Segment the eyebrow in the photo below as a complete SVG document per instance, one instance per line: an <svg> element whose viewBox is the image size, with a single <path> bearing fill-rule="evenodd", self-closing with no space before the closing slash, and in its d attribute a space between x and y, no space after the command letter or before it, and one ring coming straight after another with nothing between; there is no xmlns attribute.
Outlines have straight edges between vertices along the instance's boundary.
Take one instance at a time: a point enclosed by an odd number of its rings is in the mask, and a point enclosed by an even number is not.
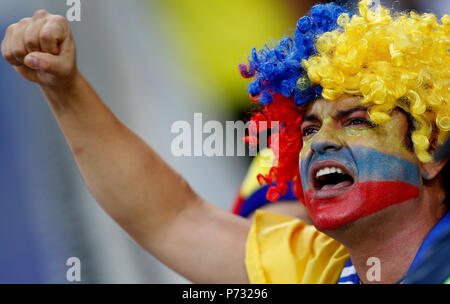
<svg viewBox="0 0 450 304"><path fill-rule="evenodd" d="M302 123L307 122L311 122L320 121L320 120L317 115L313 114L311 114L306 116L302 119Z"/></svg>
<svg viewBox="0 0 450 304"><path fill-rule="evenodd" d="M340 119L349 115L355 112L362 111L367 112L367 107L361 106L357 106L349 109L337 111L337 112L335 116L336 118ZM315 122L320 121L319 117L315 114L311 114L306 116L305 116L302 121L302 123L307 122Z"/></svg>
<svg viewBox="0 0 450 304"><path fill-rule="evenodd" d="M336 116L336 118L342 118L348 116L353 113L355 112L362 111L367 112L367 107L362 106L359 106L345 110L337 111Z"/></svg>

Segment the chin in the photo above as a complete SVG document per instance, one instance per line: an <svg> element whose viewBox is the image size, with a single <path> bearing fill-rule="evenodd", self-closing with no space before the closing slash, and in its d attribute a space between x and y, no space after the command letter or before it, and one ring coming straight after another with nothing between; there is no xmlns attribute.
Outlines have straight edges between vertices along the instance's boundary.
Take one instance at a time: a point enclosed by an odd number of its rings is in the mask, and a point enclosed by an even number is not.
<svg viewBox="0 0 450 304"><path fill-rule="evenodd" d="M349 215L345 215L331 216L327 214L316 214L312 219L312 221L317 230L324 232L327 231L332 231L337 230L346 229L359 219L355 216Z"/></svg>

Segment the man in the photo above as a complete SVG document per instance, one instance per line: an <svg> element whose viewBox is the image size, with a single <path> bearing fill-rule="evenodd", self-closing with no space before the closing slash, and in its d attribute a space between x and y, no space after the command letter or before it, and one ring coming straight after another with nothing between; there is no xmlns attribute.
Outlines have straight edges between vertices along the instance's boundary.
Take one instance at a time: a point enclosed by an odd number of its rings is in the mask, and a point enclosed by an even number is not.
<svg viewBox="0 0 450 304"><path fill-rule="evenodd" d="M449 18L445 15L441 25L429 15L393 19L383 7L374 12L369 10L369 1L361 1L360 16L352 16L336 5L316 6L309 17L299 20L294 46L292 40L283 40L279 48L254 52L250 66L241 70L247 77L267 75L252 84L249 92L267 106L257 119L278 118L283 124L280 133L271 139L280 141L280 151L275 151L279 162L263 180L275 179L278 185L267 192L271 200L286 192L286 181L296 179L299 197L303 200L317 229L299 220L258 211L252 226L244 219L219 209L201 199L177 173L167 166L156 153L117 119L101 100L77 68L75 46L68 24L63 17L51 15L41 10L9 27L2 45L2 54L24 78L39 84L65 136L87 185L104 210L122 226L139 244L170 267L193 282L266 283L334 283L354 273L349 258L363 283L373 282L365 275L367 259L374 256L381 261L381 283L395 283L402 279L417 256L421 256L421 244L439 227L446 226L448 215L444 202L446 193L440 174L446 162L429 162L428 155L448 134L449 113L444 84L448 82L448 55L447 51ZM317 50L318 54L302 64L309 70L306 78L299 63ZM414 86L432 95L424 104L422 91L413 93ZM424 63L419 51L436 56ZM337 27L336 19L342 28L327 35L316 36ZM403 85L395 91L386 77ZM404 39L388 40L397 33L405 34ZM430 120L436 122L433 130L425 128ZM363 35L376 40L364 43ZM321 86L308 83L308 79Z"/></svg>

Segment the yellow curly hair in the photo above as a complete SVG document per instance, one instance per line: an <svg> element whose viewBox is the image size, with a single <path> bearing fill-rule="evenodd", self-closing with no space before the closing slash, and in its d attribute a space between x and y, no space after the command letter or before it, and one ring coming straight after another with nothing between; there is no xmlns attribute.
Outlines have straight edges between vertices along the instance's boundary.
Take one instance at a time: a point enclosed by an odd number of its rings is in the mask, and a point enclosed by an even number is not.
<svg viewBox="0 0 450 304"><path fill-rule="evenodd" d="M362 103L368 105L370 120L377 124L382 124L390 120L390 112L396 107L400 107L412 115L416 127L411 136L416 155L420 161L427 162L432 160L429 150L431 137L437 136L437 143L441 145L450 132L449 76L450 48L450 15L444 15L439 22L433 13L418 14L414 12L402 13L394 13L381 6L371 9L372 0L361 0L358 5L360 14L351 17L347 14L341 14L338 19L339 29L322 35L315 41L318 54L302 62L311 81L323 87L322 97L333 100L345 93L363 96Z"/></svg>

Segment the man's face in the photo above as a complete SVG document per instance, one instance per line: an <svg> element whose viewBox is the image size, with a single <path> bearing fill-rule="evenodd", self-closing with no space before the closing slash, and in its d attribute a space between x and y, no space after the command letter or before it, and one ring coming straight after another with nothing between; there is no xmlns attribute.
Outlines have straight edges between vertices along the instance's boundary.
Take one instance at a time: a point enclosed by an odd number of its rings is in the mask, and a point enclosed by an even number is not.
<svg viewBox="0 0 450 304"><path fill-rule="evenodd" d="M420 195L421 181L419 163L414 153L406 148L405 142L408 126L407 116L397 110L393 110L391 122L376 127L369 122L366 108L360 103L361 97L345 95L334 101L322 99L313 102L307 109L301 127L303 139L303 147L300 153L300 171L305 198L305 204L309 211L314 225L320 230L331 230L339 228L384 209L392 205L416 198Z"/></svg>

